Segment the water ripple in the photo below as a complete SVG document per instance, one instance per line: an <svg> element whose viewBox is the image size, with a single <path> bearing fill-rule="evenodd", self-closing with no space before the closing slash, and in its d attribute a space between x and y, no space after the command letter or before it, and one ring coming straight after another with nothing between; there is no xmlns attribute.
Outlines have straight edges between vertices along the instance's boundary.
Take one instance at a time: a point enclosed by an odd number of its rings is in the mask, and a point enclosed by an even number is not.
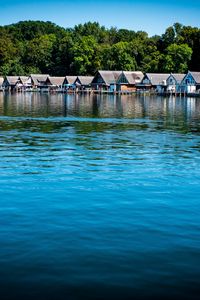
<svg viewBox="0 0 200 300"><path fill-rule="evenodd" d="M79 97L60 95L55 96L21 95L11 96L4 99L0 93L0 245L0 288L4 299L60 299L151 299L199 299L199 258L200 204L199 200L200 188L200 126L200 108L197 99L173 99L129 97ZM37 104L28 106L28 100ZM22 100L24 104L24 112L20 104Z"/></svg>

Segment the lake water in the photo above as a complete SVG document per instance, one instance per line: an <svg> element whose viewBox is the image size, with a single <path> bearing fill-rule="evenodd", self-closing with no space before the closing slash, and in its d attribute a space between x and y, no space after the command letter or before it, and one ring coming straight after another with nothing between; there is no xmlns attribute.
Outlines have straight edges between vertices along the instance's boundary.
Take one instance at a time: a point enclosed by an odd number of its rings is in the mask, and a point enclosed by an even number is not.
<svg viewBox="0 0 200 300"><path fill-rule="evenodd" d="M0 299L40 300L119 299L125 300L142 299L200 299L200 99L188 98L172 98L121 96L97 96L30 94L0 94Z"/></svg>

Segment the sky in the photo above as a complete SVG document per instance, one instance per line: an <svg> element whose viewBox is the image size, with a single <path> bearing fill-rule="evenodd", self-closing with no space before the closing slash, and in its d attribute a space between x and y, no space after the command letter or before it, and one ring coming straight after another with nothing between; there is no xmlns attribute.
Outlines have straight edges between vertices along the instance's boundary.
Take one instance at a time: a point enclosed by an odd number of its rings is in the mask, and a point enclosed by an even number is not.
<svg viewBox="0 0 200 300"><path fill-rule="evenodd" d="M65 0L0 0L0 9L1 13L0 18L0 25L6 25L24 20L35 20L50 21L66 28L73 27L78 24L90 21L92 22L96 21L108 28L113 27L130 29L135 31L142 30L147 32L150 36L164 33L166 28L178 22L184 25L200 28L200 0L170 0L166 1L150 0L149 1L145 0L98 0L94 1L74 0L69 1Z"/></svg>

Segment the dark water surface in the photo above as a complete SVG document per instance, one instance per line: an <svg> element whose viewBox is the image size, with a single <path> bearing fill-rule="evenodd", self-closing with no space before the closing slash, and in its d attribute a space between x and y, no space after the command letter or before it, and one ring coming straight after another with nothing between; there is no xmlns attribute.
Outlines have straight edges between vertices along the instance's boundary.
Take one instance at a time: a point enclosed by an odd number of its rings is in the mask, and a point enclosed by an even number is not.
<svg viewBox="0 0 200 300"><path fill-rule="evenodd" d="M120 96L88 96L31 94L5 95L0 92L0 299L46 300L109 299L200 299L200 99Z"/></svg>

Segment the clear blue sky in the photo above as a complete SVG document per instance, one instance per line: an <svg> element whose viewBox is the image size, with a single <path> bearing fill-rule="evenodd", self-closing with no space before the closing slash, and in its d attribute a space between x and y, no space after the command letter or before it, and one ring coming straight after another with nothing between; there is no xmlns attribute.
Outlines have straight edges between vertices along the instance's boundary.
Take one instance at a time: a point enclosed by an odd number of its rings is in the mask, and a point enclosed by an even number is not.
<svg viewBox="0 0 200 300"><path fill-rule="evenodd" d="M77 24L89 21L97 21L108 28L112 26L119 28L125 28L135 30L143 30L149 33L149 35L160 34L164 33L165 29L176 22L180 22L184 25L188 25L195 26L200 28L200 0L170 0L166 1L150 0L110 0L98 0L94 1L74 0L71 1L65 0L0 0L0 10L1 14L0 19L0 25L15 23L21 20L39 20L50 21L64 27L72 27Z"/></svg>

